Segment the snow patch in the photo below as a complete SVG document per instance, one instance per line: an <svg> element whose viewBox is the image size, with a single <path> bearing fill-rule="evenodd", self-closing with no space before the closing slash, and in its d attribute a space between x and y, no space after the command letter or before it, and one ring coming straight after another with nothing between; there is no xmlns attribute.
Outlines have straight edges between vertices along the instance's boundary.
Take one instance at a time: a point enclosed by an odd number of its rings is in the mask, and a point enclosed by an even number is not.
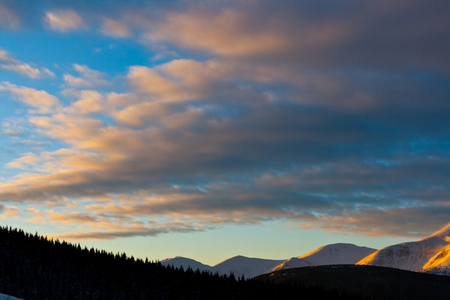
<svg viewBox="0 0 450 300"><path fill-rule="evenodd" d="M4 294L0 294L0 300L24 300L22 299L18 298Z"/></svg>

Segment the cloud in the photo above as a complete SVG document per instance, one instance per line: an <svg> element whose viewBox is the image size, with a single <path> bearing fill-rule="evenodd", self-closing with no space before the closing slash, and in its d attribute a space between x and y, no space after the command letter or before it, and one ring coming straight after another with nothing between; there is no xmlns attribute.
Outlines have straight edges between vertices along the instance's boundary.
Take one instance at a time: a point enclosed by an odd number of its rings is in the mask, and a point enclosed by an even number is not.
<svg viewBox="0 0 450 300"><path fill-rule="evenodd" d="M57 235L53 235L54 237L72 241L83 240L110 240L120 238L132 237L145 236L156 236L162 234L173 232L189 232L198 231L198 229L192 229L189 225L186 229L186 227L177 227L173 226L169 227L164 226L157 228L140 228L122 229L105 231L91 232L93 231L85 232L71 232Z"/></svg>
<svg viewBox="0 0 450 300"><path fill-rule="evenodd" d="M448 205L442 205L431 204L405 207L391 207L387 209L371 208L363 208L358 211L343 212L336 216L328 215L324 215L305 226L310 228L315 227L331 233L345 232L358 235L375 236L405 237L412 238L422 238L439 229L448 219L449 210ZM430 222L429 219L432 215L436 222Z"/></svg>
<svg viewBox="0 0 450 300"><path fill-rule="evenodd" d="M89 88L108 85L108 82L103 78L105 75L98 71L91 69L84 65L74 64L73 67L82 77L77 77L67 74L64 75L64 81L68 84L73 87L80 88Z"/></svg>
<svg viewBox="0 0 450 300"><path fill-rule="evenodd" d="M249 29L246 23L248 15L237 10L226 9L218 14L213 14L196 11L189 13L168 13L164 23L159 26L148 36L150 39L170 41L185 47L201 50L211 51L218 54L225 55L239 56L251 54L258 54L262 52L277 52L290 46L290 40L283 35L280 35L281 29L275 28L269 25L259 28L253 28ZM266 20L269 24L272 20ZM252 38L248 38L251 34Z"/></svg>
<svg viewBox="0 0 450 300"><path fill-rule="evenodd" d="M24 128L20 121L16 119L6 119L8 120L4 120L1 124L2 132L5 134L12 136L19 136L23 135Z"/></svg>
<svg viewBox="0 0 450 300"><path fill-rule="evenodd" d="M51 223L58 224L73 225L73 223L78 223L82 225L77 231L60 234L51 236L68 240L84 240L88 239L99 240L109 240L118 238L142 236L156 236L173 232L192 232L201 231L212 228L212 226L207 226L194 222L186 222L178 220L174 221L143 221L134 217L114 216L108 216L107 214L100 212L94 217L90 214L76 212L60 213L49 210L42 218L50 219ZM84 207L87 209L92 209L92 207Z"/></svg>
<svg viewBox="0 0 450 300"><path fill-rule="evenodd" d="M21 132L17 130L8 128L4 128L3 131L4 133L8 135L15 136L21 135Z"/></svg>
<svg viewBox="0 0 450 300"><path fill-rule="evenodd" d="M6 70L9 70L26 75L31 78L40 78L41 76L41 72L37 69L33 68L27 64L16 64L14 65L1 65L2 68Z"/></svg>
<svg viewBox="0 0 450 300"><path fill-rule="evenodd" d="M19 27L20 25L20 20L16 13L12 10L3 4L0 4L0 27L2 27L8 29L15 29Z"/></svg>
<svg viewBox="0 0 450 300"><path fill-rule="evenodd" d="M162 17L149 24L144 22L148 32L147 37L150 44L162 42L176 47L179 52L186 53L200 51L217 56L238 59L248 59L266 63L295 65L305 68L328 68L334 66L363 68L367 67L391 69L399 68L422 67L444 70L449 64L441 65L445 58L445 52L449 50L440 37L449 29L445 10L440 2L434 0L432 5L426 5L420 1L404 1L393 6L385 2L340 3L324 9L325 3L314 5L309 4L305 1L287 2L275 7L271 1L260 2L231 3L223 6L194 6L183 11L167 11ZM359 17L366 14L366 18Z"/></svg>
<svg viewBox="0 0 450 300"><path fill-rule="evenodd" d="M127 78L130 84L135 91L146 94L151 97L152 102L170 103L195 102L207 99L213 103L212 97L217 98L218 102L221 98L221 94L225 93L229 94L243 92L238 89L235 83L237 80L268 83L282 81L295 82L294 76L299 78L303 76L299 74L293 74L282 68L279 69L265 66L256 66L244 63L237 63L227 60L211 60L202 62L189 59L176 59L152 68L141 66L134 66L130 68Z"/></svg>
<svg viewBox="0 0 450 300"><path fill-rule="evenodd" d="M168 106L158 103L151 103L145 102L134 105L131 105L124 109L117 112L114 116L117 122L121 124L137 128L142 127L158 120L163 116L168 114Z"/></svg>
<svg viewBox="0 0 450 300"><path fill-rule="evenodd" d="M74 112L78 112L82 114L101 112L105 109L103 100L103 96L99 92L91 90L84 90L82 91L72 91L72 94L78 96L79 100L72 103L70 109L74 110Z"/></svg>
<svg viewBox="0 0 450 300"><path fill-rule="evenodd" d="M59 99L45 91L41 91L26 87L20 86L15 85L8 82L2 82L0 85L0 91L4 91L8 92L12 94L20 101L32 107L37 109L36 112L45 114L49 113L60 106Z"/></svg>
<svg viewBox="0 0 450 300"><path fill-rule="evenodd" d="M64 32L86 28L83 20L79 14L73 10L68 9L66 10L59 10L51 12L46 12L44 20L50 28L55 31Z"/></svg>
<svg viewBox="0 0 450 300"><path fill-rule="evenodd" d="M137 67L132 67L130 70L129 77L130 83L136 87L139 91L145 92L149 94L155 98L155 100L164 99L164 98L170 101L181 101L187 98L191 98L197 95L190 95L181 90L178 86L174 84L153 70L146 67L139 66Z"/></svg>
<svg viewBox="0 0 450 300"><path fill-rule="evenodd" d="M6 51L2 49L0 49L0 60L7 62L15 62L15 59L12 58L10 54Z"/></svg>
<svg viewBox="0 0 450 300"><path fill-rule="evenodd" d="M36 149L43 149L41 148L47 144L47 143L41 141L27 140L23 140L16 143L19 145L22 145L28 147L30 147Z"/></svg>
<svg viewBox="0 0 450 300"><path fill-rule="evenodd" d="M17 73L22 74L34 79L46 77L54 77L55 75L53 72L46 68L42 68L40 71L38 68L34 68L28 64L13 58L6 50L0 49L0 61L3 61L4 63L0 63L0 67L3 69L16 72Z"/></svg>
<svg viewBox="0 0 450 300"><path fill-rule="evenodd" d="M50 222L54 222L60 224L65 224L70 225L74 223L81 223L85 225L91 225L96 223L97 222L97 218L91 215L89 215L77 212L63 213L56 212L52 210L51 210L47 213L47 217Z"/></svg>
<svg viewBox="0 0 450 300"><path fill-rule="evenodd" d="M6 166L10 168L25 168L26 165L35 165L39 160L40 159L36 155L32 153L28 153L28 154L21 157L22 158L17 159L14 161L7 164Z"/></svg>
<svg viewBox="0 0 450 300"><path fill-rule="evenodd" d="M123 38L128 37L132 34L131 33L127 26L119 22L112 19L106 18L103 21L102 27L101 31L106 35L113 36L111 37Z"/></svg>

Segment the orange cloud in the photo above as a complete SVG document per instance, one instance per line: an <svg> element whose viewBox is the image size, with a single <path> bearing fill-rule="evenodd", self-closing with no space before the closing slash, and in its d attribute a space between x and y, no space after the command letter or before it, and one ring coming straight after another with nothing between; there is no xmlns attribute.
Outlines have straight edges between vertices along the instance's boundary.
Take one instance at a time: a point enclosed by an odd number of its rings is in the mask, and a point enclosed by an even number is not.
<svg viewBox="0 0 450 300"><path fill-rule="evenodd" d="M0 91L5 91L10 93L14 95L19 100L32 107L36 108L38 113L47 114L52 112L56 109L60 108L61 106L59 99L45 91L41 90L41 91L34 89L26 87L20 86L15 85L8 82L2 82L0 85Z"/></svg>
<svg viewBox="0 0 450 300"><path fill-rule="evenodd" d="M317 23L313 22L306 16L293 14L287 11L276 11L275 13L262 10L249 9L244 11L232 8L227 8L219 11L206 11L194 10L182 13L176 12L168 12L165 17L147 36L148 40L164 41L181 47L213 53L225 57L245 57L274 56L279 57L310 53L318 49L333 45L346 39L354 33L346 21L336 18Z"/></svg>
<svg viewBox="0 0 450 300"><path fill-rule="evenodd" d="M105 86L110 84L103 78L105 75L98 71L90 69L90 68L84 65L74 64L73 67L82 77L77 77L67 74L64 75L64 81L68 83L70 86L78 88L90 88L100 86Z"/></svg>
<svg viewBox="0 0 450 300"><path fill-rule="evenodd" d="M292 39L288 39L283 33L281 27L272 20L265 20L263 27L252 27L249 21L249 15L234 9L225 9L217 14L213 13L197 11L192 11L188 13L180 13L170 12L165 16L165 20L148 35L149 39L168 41L188 48L207 51L227 56L245 56L250 54L273 53L281 50L290 47Z"/></svg>
<svg viewBox="0 0 450 300"><path fill-rule="evenodd" d="M46 68L40 68L42 69L35 68L26 63L20 61L12 57L10 53L0 48L0 59L3 63L0 66L2 69L11 71L28 76L29 77L35 79L47 77L54 77L55 75L53 72Z"/></svg>

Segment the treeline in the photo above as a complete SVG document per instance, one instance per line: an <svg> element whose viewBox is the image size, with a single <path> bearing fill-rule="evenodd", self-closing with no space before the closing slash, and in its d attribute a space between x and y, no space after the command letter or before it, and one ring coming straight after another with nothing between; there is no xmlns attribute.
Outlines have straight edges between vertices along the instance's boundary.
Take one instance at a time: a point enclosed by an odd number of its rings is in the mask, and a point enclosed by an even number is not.
<svg viewBox="0 0 450 300"><path fill-rule="evenodd" d="M22 230L5 227L0 227L0 292L27 300L40 299L163 299L314 299L322 298L345 299L359 299L333 290L326 290L315 287L307 287L300 284L274 284L253 280L236 279L232 276L221 276L204 272L162 266L159 262L151 262L129 257L125 254L115 254L95 249L89 249L63 241L51 240L37 234L26 233Z"/></svg>

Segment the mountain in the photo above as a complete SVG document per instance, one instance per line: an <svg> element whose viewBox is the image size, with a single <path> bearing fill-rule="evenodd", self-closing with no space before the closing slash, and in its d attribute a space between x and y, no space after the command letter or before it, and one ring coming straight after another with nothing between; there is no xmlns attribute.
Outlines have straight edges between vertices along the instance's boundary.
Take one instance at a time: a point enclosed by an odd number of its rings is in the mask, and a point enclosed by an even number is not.
<svg viewBox="0 0 450 300"><path fill-rule="evenodd" d="M242 275L246 278L252 278L256 276L267 272L284 261L285 260L274 260L255 258L250 258L242 256L236 256L222 262L218 264L213 267L213 272L217 271L220 275L229 274L233 273L235 277L240 278Z"/></svg>
<svg viewBox="0 0 450 300"><path fill-rule="evenodd" d="M323 246L301 256L292 258L275 267L271 271L311 266L346 264L355 264L363 258L377 250L375 249L359 246L352 244L340 243Z"/></svg>
<svg viewBox="0 0 450 300"><path fill-rule="evenodd" d="M362 259L377 250L371 248L358 246L351 244L340 243L323 246L304 255L286 260L275 260L255 258L251 258L243 256L236 256L226 260L212 267L203 264L197 261L188 258L178 257L163 260L161 264L166 266L171 265L178 268L181 266L186 270L189 266L194 270L207 271L221 275L227 275L232 274L239 279L242 275L246 278L251 278L266 273L282 269L298 268L299 267L325 265L348 264L354 264Z"/></svg>
<svg viewBox="0 0 450 300"><path fill-rule="evenodd" d="M326 265L367 265L385 267L443 275L450 275L450 223L448 225L431 235L418 241L402 243L389 246L379 250L346 243L341 243L326 245L316 249L306 254L286 260L271 260L256 258L250 258L242 256L236 256L226 260L212 267L191 259L180 257L163 260L162 265L172 265L178 268L182 265L184 269L190 267L194 270L206 271L223 275L228 275L232 273L239 279L242 275L246 278L252 278L261 274L282 270L295 268Z"/></svg>
<svg viewBox="0 0 450 300"><path fill-rule="evenodd" d="M228 275L233 274L237 279L243 276L248 279L267 272L284 261L285 260L275 260L255 258L251 258L243 256L236 256L226 260L212 267L201 263L195 260L178 256L178 257L166 259L160 262L164 266L173 266L177 268L183 267L186 271L189 267L194 270L207 271L213 274L217 273L220 275Z"/></svg>
<svg viewBox="0 0 450 300"><path fill-rule="evenodd" d="M425 238L418 241L409 242L392 245L379 250L366 257L357 263L359 265L367 265L388 267L412 271L418 271L430 273L445 273L449 270L450 262L449 249L450 251L450 224L435 233Z"/></svg>
<svg viewBox="0 0 450 300"><path fill-rule="evenodd" d="M165 259L160 263L164 266L172 266L176 268L184 267L182 268L186 271L189 267L193 270L207 271L213 273L212 271L212 267L201 263L195 260L178 256L174 258L171 258Z"/></svg>

